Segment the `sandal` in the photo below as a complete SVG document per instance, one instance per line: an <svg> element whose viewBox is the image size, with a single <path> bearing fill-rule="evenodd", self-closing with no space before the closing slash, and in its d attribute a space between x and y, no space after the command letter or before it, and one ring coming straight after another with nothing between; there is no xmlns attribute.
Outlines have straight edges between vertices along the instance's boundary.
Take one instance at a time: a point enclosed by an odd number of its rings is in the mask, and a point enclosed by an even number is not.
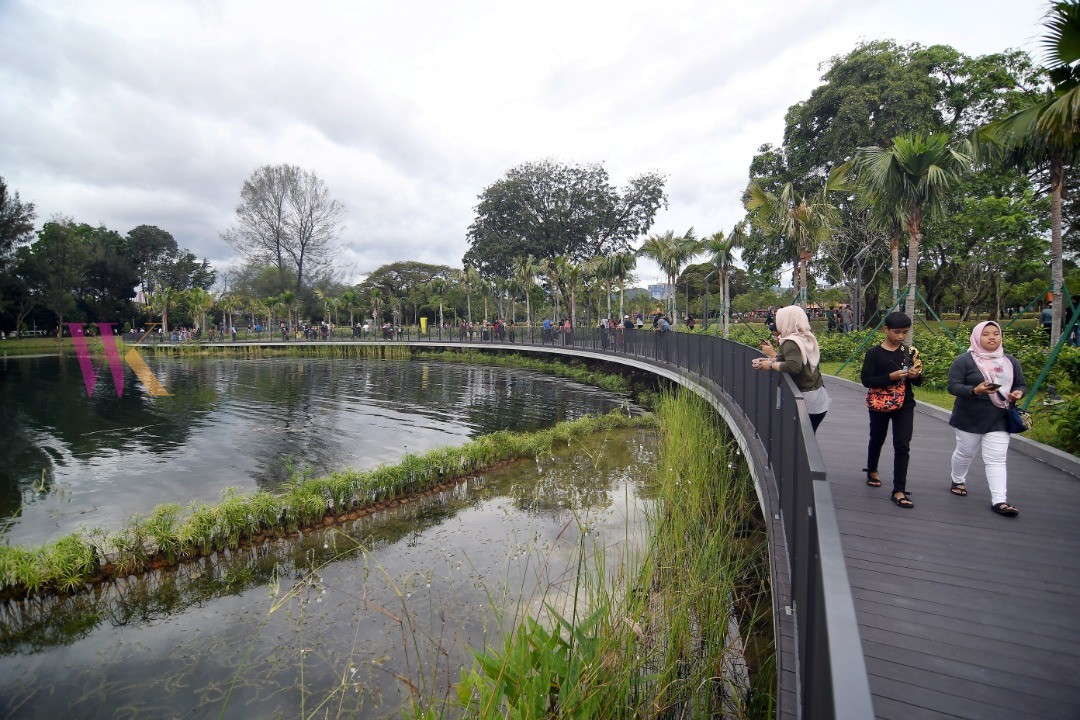
<svg viewBox="0 0 1080 720"><path fill-rule="evenodd" d="M904 508L913 508L913 503L907 496L911 493L904 491L898 491L893 493L891 497L893 502L897 505Z"/></svg>
<svg viewBox="0 0 1080 720"><path fill-rule="evenodd" d="M952 483L951 485L950 492L955 495L960 496L966 496L969 494L967 493L965 483L961 482L962 483Z"/></svg>
<svg viewBox="0 0 1080 720"><path fill-rule="evenodd" d="M881 487L882 484L878 476L877 471L869 471L866 467L861 470L866 473L866 484L871 487Z"/></svg>
<svg viewBox="0 0 1080 720"><path fill-rule="evenodd" d="M1004 516L1013 517L1018 515L1018 509L1003 502L992 505L991 508L994 512Z"/></svg>

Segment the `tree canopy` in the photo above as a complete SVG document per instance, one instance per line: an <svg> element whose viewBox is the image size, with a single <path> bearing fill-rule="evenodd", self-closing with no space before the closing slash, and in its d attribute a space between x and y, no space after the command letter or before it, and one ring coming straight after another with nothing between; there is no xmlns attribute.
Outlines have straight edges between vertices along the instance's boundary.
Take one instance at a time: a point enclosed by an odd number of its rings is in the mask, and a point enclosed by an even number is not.
<svg viewBox="0 0 1080 720"><path fill-rule="evenodd" d="M19 244L26 242L33 236L35 212L34 203L22 203L18 192L10 193L3 177L0 177L0 271L4 268Z"/></svg>
<svg viewBox="0 0 1080 720"><path fill-rule="evenodd" d="M632 240L648 232L659 209L666 206L665 176L654 171L633 177L623 189L614 188L602 164L569 165L550 160L521 164L508 171L504 177L486 188L479 196L475 219L468 229L467 237L470 247L462 260L488 276L511 277L515 258L531 255L538 260L549 260L564 255L575 262L582 262L598 255L625 251Z"/></svg>
<svg viewBox="0 0 1080 720"><path fill-rule="evenodd" d="M282 164L274 166L268 165L256 169L243 184L236 210L236 225L222 234L223 239L250 261L273 264L278 270L279 277L292 277L291 290L301 292L305 280L328 263L334 251L345 209L342 203L332 198L323 180L317 174L292 165Z"/></svg>

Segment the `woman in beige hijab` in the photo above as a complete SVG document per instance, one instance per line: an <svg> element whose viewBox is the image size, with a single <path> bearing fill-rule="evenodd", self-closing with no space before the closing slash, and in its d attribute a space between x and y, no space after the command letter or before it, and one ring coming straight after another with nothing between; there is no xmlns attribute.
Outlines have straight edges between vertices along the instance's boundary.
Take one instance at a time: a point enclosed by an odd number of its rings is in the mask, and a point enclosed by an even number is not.
<svg viewBox="0 0 1080 720"><path fill-rule="evenodd" d="M753 368L761 370L785 372L791 375L797 387L803 396L805 405L815 432L827 413L829 406L829 398L823 384L819 367L820 359L820 350L818 342L811 330L808 318L804 310L798 306L789 306L778 309L775 319L780 346L779 354L770 341L762 341L761 350L767 357L753 360Z"/></svg>

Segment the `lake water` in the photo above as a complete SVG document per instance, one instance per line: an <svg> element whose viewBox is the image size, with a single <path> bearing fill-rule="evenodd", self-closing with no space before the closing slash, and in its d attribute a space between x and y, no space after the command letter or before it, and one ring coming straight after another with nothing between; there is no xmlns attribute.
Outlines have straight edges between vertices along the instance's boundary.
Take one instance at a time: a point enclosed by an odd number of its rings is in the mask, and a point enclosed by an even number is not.
<svg viewBox="0 0 1080 720"><path fill-rule="evenodd" d="M520 613L542 614L545 601L567 609L573 602L578 553L609 557L609 569L641 542L656 436L647 430L620 430L572 441L543 457L515 462L426 499L296 538L214 556L167 571L153 572L71 597L0 606L0 717L157 718L395 717L413 694L443 699L472 661L467 648L501 647L504 629ZM127 516L104 505L145 511L158 501L216 500L221 487L272 487L284 477L276 468L287 454L321 469L392 462L403 453L456 442L499 427L530 428L627 403L619 396L539 374L510 370L424 363L302 360L167 361L152 367L176 396L153 400L134 393L86 396L78 369L41 357L18 366L23 390L46 391L36 403L21 399L4 407L19 421L3 465L15 497L30 498L8 535L48 536L32 523L48 523L52 533L86 520ZM46 491L35 492L33 470L15 471L14 458L47 459ZM7 364L0 397L10 403L16 384ZM49 442L40 455L25 446L44 437ZM27 368L39 360L47 363L37 381Z"/></svg>
<svg viewBox="0 0 1080 720"><path fill-rule="evenodd" d="M407 452L422 452L500 429L531 430L590 413L607 412L629 402L624 396L531 371L428 362L280 358L259 360L147 358L152 370L174 395L155 398L146 395L129 369L125 392L118 398L107 370L101 372L93 397L88 396L74 356L0 357L0 413L4 429L0 452L0 517L9 523L4 538L12 544L40 543L86 527L116 528L135 513L147 513L158 503L218 502L225 487L247 492L278 487L294 471L309 465L318 475L342 468L366 469L398 461Z"/></svg>

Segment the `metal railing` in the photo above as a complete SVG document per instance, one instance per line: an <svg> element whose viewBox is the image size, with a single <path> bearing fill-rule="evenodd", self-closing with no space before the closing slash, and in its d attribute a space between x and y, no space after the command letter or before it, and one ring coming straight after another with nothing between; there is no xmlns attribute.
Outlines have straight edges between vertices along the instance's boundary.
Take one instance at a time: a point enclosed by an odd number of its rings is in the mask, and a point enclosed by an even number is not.
<svg viewBox="0 0 1080 720"><path fill-rule="evenodd" d="M865 719L874 717L868 679L826 469L800 394L788 374L753 372L750 360L762 356L758 350L713 336L649 330L590 328L569 333L530 326L502 330L431 327L425 334L414 328L345 340L336 337L329 342L368 342L512 349L589 356L644 367L708 395L724 416L743 449L752 472L769 533L778 687L778 717Z"/></svg>

